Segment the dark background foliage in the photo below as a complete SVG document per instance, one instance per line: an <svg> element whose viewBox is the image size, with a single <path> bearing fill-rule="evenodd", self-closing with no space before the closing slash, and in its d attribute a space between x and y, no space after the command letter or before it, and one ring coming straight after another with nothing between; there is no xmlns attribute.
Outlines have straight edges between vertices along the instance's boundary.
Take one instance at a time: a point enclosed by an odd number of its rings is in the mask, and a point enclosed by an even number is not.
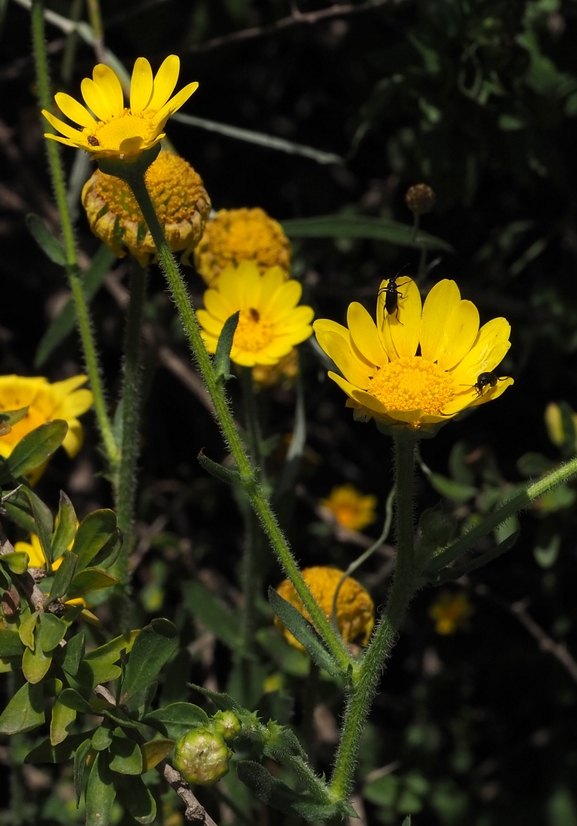
<svg viewBox="0 0 577 826"><path fill-rule="evenodd" d="M289 0L126 0L123 4L102 0L106 44L130 69L137 56L146 55L155 68L169 52L182 56L181 81L200 80L200 88L184 109L196 117L270 135L340 156L343 163L322 163L174 121L168 126L172 144L202 175L215 209L259 205L279 220L343 212L412 222L403 199L407 187L422 180L434 188L438 204L421 226L454 246L454 255L443 253L423 286L450 276L479 307L483 321L504 314L513 325L512 348L502 368L516 383L502 398L445 427L436 439L422 444L422 459L438 474L478 486L475 497L446 499L443 507L467 521L494 496L562 456L548 439L543 417L547 403L563 400L575 405L577 378L577 237L575 208L577 124L577 5L569 0L406 0L373 4L352 2L353 13L330 14L309 22L283 22L292 14ZM575 585L577 574L573 494L569 489L521 517L521 536L512 551L465 582L475 609L467 630L446 638L436 635L427 611L435 595L430 589L418 594L376 700L362 755L359 807L368 823L399 823L408 812L419 826L443 824L576 826L577 820L577 688L574 676L525 629L509 607L520 600L540 627L577 656ZM216 427L194 394L159 361L157 349L148 359L139 518L143 537L135 582L135 611L142 617L167 614L180 624L185 643L198 637L194 611L181 584L193 577L234 605L241 524L228 490L197 467L199 448L219 461L224 453ZM0 372L35 375L34 355L43 332L60 305L66 286L61 272L33 245L23 221L31 210L55 222L30 56L28 12L14 2L4 9L0 66L3 102L0 124ZM288 533L303 564L349 564L355 546L339 544L311 508L334 485L348 481L381 497L380 516L391 481L390 444L371 424L354 424L342 396L305 346L303 356L309 441ZM348 303L357 299L372 309L380 280L401 271L416 273L419 252L369 240L306 239L294 242L294 268L317 315L343 321ZM54 504L61 486L74 497L79 511L110 504L107 484L95 474L100 467L92 422L86 417L86 447L74 467L62 456L53 461L41 485L42 496ZM110 286L99 291L92 305L111 398L117 389L123 316ZM174 666L166 696L192 674L197 683L211 675L224 689L231 674L227 648L206 643ZM54 85L75 95L95 61L93 51L79 40L70 79L62 78L62 33L48 25ZM159 274L153 272L149 314L176 355L187 355ZM55 380L82 369L76 339L71 335L51 356L41 372ZM294 398L279 390L267 403L268 432L283 437L292 427ZM371 560L361 576L381 605L386 592L382 557ZM87 257L97 248L82 214L78 214L78 241ZM439 497L420 476L420 507L432 506ZM326 685L326 713L339 717L337 694ZM304 0L297 5L303 14L328 9L328 3ZM68 822L46 801L42 823ZM330 765L329 735L319 747L321 767ZM189 285L200 302L202 281L192 272ZM68 16L71 3L53 1L51 9ZM121 263L111 281L117 285L126 267ZM269 580L276 585L280 573L270 564ZM67 150L64 162L71 168L75 153ZM40 782L38 800L51 800ZM273 473L282 450L270 458Z"/></svg>

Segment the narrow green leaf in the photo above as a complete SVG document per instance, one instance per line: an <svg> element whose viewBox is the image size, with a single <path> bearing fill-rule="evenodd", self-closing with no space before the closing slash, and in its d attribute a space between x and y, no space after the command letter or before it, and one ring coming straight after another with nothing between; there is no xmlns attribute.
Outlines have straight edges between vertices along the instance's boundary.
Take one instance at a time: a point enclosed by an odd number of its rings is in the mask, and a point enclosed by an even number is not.
<svg viewBox="0 0 577 826"><path fill-rule="evenodd" d="M239 619L223 603L222 601L200 583L196 582L187 582L183 588L184 604L187 609L220 640L234 650L242 646L242 640L239 630Z"/></svg>
<svg viewBox="0 0 577 826"><path fill-rule="evenodd" d="M29 731L43 724L45 719L43 687L26 682L10 700L0 715L0 734L12 735Z"/></svg>
<svg viewBox="0 0 577 826"><path fill-rule="evenodd" d="M78 556L77 571L81 571L89 565L93 559L109 541L112 537L116 537L116 516L113 510L107 509L100 509L89 514L83 520L77 530L72 551Z"/></svg>
<svg viewBox="0 0 577 826"><path fill-rule="evenodd" d="M4 628L0 628L0 657L6 657L21 656L24 651L24 646L21 641L18 633Z"/></svg>
<svg viewBox="0 0 577 826"><path fill-rule="evenodd" d="M0 413L0 424L4 423L11 427L23 419L26 415L28 411L29 407L27 406L16 410L8 411L3 409Z"/></svg>
<svg viewBox="0 0 577 826"><path fill-rule="evenodd" d="M222 692L214 692L204 687L191 683L187 683L188 686L210 699L219 710L241 712L246 710L232 697L226 693Z"/></svg>
<svg viewBox="0 0 577 826"><path fill-rule="evenodd" d="M100 569L87 568L75 575L71 583L67 593L68 599L73 599L81 597L94 591L113 586L119 581Z"/></svg>
<svg viewBox="0 0 577 826"><path fill-rule="evenodd" d="M36 684L40 682L49 670L52 661L52 657L44 653L37 643L33 652L26 647L22 661L22 669L25 679L32 684Z"/></svg>
<svg viewBox="0 0 577 826"><path fill-rule="evenodd" d="M77 715L76 710L61 702L61 698L59 696L56 700L52 709L52 714L50 726L50 741L51 745L55 746L64 741L70 733L69 727L73 725Z"/></svg>
<svg viewBox="0 0 577 826"><path fill-rule="evenodd" d="M56 419L40 426L24 436L16 446L7 460L8 467L13 476L17 478L33 470L43 464L61 445L68 431L68 424L63 420Z"/></svg>
<svg viewBox="0 0 577 826"><path fill-rule="evenodd" d="M52 235L40 217L33 213L28 213L25 218L26 225L30 233L39 246L50 260L54 263L64 267L67 263L66 258L66 254L61 242Z"/></svg>
<svg viewBox="0 0 577 826"><path fill-rule="evenodd" d="M67 593L75 573L77 561L77 555L69 551L65 551L61 558L62 562L56 571L47 603L47 605L62 597Z"/></svg>
<svg viewBox="0 0 577 826"><path fill-rule="evenodd" d="M218 381L225 382L234 377L230 372L230 354L236 329L239 321L240 312L238 311L226 320L219 337L213 362L215 377Z"/></svg>
<svg viewBox="0 0 577 826"><path fill-rule="evenodd" d="M51 511L37 495L32 490L25 488L25 494L29 501L35 524L35 532L38 536L45 557L50 563L52 560L52 548L51 543L53 527L53 520Z"/></svg>
<svg viewBox="0 0 577 826"><path fill-rule="evenodd" d="M96 567L107 570L112 566L118 557L123 543L123 536L121 530L116 528L115 532L91 561L91 567Z"/></svg>
<svg viewBox="0 0 577 826"><path fill-rule="evenodd" d="M86 738L77 748L74 757L74 783L76 798L76 806L78 807L84 787L84 780L86 775L87 765L87 759L92 747L91 740Z"/></svg>
<svg viewBox="0 0 577 826"><path fill-rule="evenodd" d="M29 557L25 552L13 552L2 555L2 564L6 565L12 573L19 575L25 573L28 567Z"/></svg>
<svg viewBox="0 0 577 826"><path fill-rule="evenodd" d="M175 744L175 739L170 739L160 738L158 739L145 742L141 747L144 762L143 773L145 773L156 767L159 763L167 757L173 749Z"/></svg>
<svg viewBox="0 0 577 826"><path fill-rule="evenodd" d="M283 229L290 238L301 238L305 237L318 238L358 238L379 240L405 247L420 249L437 249L453 252L453 248L445 241L421 230L414 236L413 227L391 219L350 214L338 214L290 220L282 222Z"/></svg>
<svg viewBox="0 0 577 826"><path fill-rule="evenodd" d="M141 779L136 777L126 776L122 777L118 785L118 794L119 798L130 814L138 823L145 824L151 824L155 821L157 812L154 798L149 790Z"/></svg>
<svg viewBox="0 0 577 826"><path fill-rule="evenodd" d="M83 630L68 640L65 649L65 656L62 665L63 670L67 673L73 676L77 674L81 662L84 655L86 634Z"/></svg>
<svg viewBox="0 0 577 826"><path fill-rule="evenodd" d="M89 775L86 791L86 817L85 826L109 826L113 804L116 796L116 792L113 784L112 775L106 763L106 756L100 752L96 756Z"/></svg>
<svg viewBox="0 0 577 826"><path fill-rule="evenodd" d="M142 722L155 728L163 734L175 740L179 738L195 727L206 726L209 722L209 718L205 711L198 706L184 702L177 702L156 710L146 715Z"/></svg>
<svg viewBox="0 0 577 826"><path fill-rule="evenodd" d="M67 624L61 619L50 613L41 613L39 619L39 624L36 636L36 642L45 653L52 651L57 647L67 631Z"/></svg>
<svg viewBox="0 0 577 826"><path fill-rule="evenodd" d="M242 481L240 473L236 470L226 468L220 464L215 462L206 456L202 449L197 456L198 461L202 468L213 476L223 482L233 485L240 483Z"/></svg>
<svg viewBox="0 0 577 826"><path fill-rule="evenodd" d="M53 351L73 330L76 322L75 304L71 298L52 321L43 336L38 346L35 358L35 368L41 367ZM97 251L89 267L83 275L82 282L83 289L87 302L91 299L99 289L105 278L115 257L106 244L102 244Z"/></svg>
<svg viewBox="0 0 577 826"><path fill-rule="evenodd" d="M28 497L26 495L25 490L22 486L15 494L4 500L3 507L8 517L12 522L25 531L30 534L36 532L36 526Z"/></svg>
<svg viewBox="0 0 577 826"><path fill-rule="evenodd" d="M60 499L58 512L55 521L55 529L52 541L53 555L53 560L59 559L71 544L75 536L76 531L77 519L75 510L68 496L62 491L60 491Z"/></svg>
<svg viewBox="0 0 577 826"><path fill-rule="evenodd" d="M156 619L138 633L130 654L122 686L122 702L125 702L127 698L148 687L153 682L164 665L178 649L178 633L176 627L166 619Z"/></svg>
<svg viewBox="0 0 577 826"><path fill-rule="evenodd" d="M519 535L519 531L508 536L494 548L487 552L478 556L467 563L450 568L445 568L437 575L433 581L435 585L439 585L449 581L455 580L476 569L481 567L497 558L509 550L516 542Z"/></svg>
<svg viewBox="0 0 577 826"><path fill-rule="evenodd" d="M341 679L345 677L339 666L333 659L314 628L293 605L282 598L273 588L269 587L268 596L271 606L275 613L286 627L304 647L315 664L324 669L334 677Z"/></svg>
<svg viewBox="0 0 577 826"><path fill-rule="evenodd" d="M138 744L134 741L126 737L120 737L114 736L110 748L110 753L112 757L111 761L109 765L111 771L124 775L141 775L144 763L142 753Z"/></svg>

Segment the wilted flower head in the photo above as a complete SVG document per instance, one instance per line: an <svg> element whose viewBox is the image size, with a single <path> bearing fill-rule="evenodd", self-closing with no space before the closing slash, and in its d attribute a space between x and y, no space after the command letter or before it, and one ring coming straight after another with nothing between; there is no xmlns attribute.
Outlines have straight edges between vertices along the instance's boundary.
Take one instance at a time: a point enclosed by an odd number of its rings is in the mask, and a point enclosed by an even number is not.
<svg viewBox="0 0 577 826"><path fill-rule="evenodd" d="M175 55L168 55L154 77L148 59L141 57L136 60L131 78L129 107L124 107L124 96L119 78L111 68L104 64L98 64L94 67L92 79L86 77L80 85L86 107L65 92L54 95L59 110L82 129L72 127L46 110L41 110L44 117L60 134L47 133L45 137L75 148L82 148L96 157L130 161L159 142L165 136L164 127L169 117L183 105L198 87L198 83L190 83L171 98L178 79L180 68L180 59Z"/></svg>
<svg viewBox="0 0 577 826"><path fill-rule="evenodd" d="M182 252L182 263L189 263L188 258L201 237L211 208L210 201L200 177L186 160L170 152L161 151L157 158L145 171L145 182L169 246L173 252ZM137 202L128 185L121 179L97 170L83 187L82 198L90 226L95 235L105 242L116 256L123 257L127 249L144 267L157 255L156 247Z"/></svg>
<svg viewBox="0 0 577 826"><path fill-rule="evenodd" d="M261 274L272 267L279 267L289 279L291 253L289 241L279 223L270 217L260 208L242 208L230 210L219 210L213 220L208 222L202 239L196 249L194 258L196 268L209 286L213 286L222 271L229 266L237 266L244 261L253 261L257 266Z"/></svg>
<svg viewBox="0 0 577 826"><path fill-rule="evenodd" d="M338 627L343 639L346 643L364 645L368 642L374 623L374 604L369 594L358 581L349 576L343 582L338 592L336 608L336 615ZM316 566L302 570L302 575L316 600L329 620L332 615L334 596L344 572L336 568L321 566ZM290 580L286 579L278 586L277 591L280 596L291 604L311 623L311 617L305 609ZM294 647L304 651L303 647L276 616L275 624L289 643Z"/></svg>

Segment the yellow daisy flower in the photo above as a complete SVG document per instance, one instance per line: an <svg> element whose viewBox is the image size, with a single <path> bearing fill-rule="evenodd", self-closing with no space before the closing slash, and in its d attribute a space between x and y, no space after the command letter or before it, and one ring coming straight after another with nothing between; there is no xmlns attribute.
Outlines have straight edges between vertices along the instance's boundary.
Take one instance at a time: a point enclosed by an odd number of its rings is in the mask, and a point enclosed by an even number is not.
<svg viewBox="0 0 577 826"><path fill-rule="evenodd" d="M258 364L254 366L252 371L253 381L257 389L267 388L279 385L285 390L290 390L294 384L298 374L298 354L297 349L293 347L289 353L281 358L276 365L264 365Z"/></svg>
<svg viewBox="0 0 577 826"><path fill-rule="evenodd" d="M350 530L359 531L374 521L376 517L375 509L377 505L377 497L373 495L363 495L352 485L349 484L333 488L329 497L320 501L321 506L331 511L339 525Z"/></svg>
<svg viewBox="0 0 577 826"><path fill-rule="evenodd" d="M435 631L441 635L449 635L466 628L470 617L474 614L474 609L469 599L468 595L465 591L457 592L446 590L440 593L429 609L429 615L435 622Z"/></svg>
<svg viewBox="0 0 577 826"><path fill-rule="evenodd" d="M83 437L82 425L77 417L87 411L92 406L93 394L89 389L77 389L88 380L83 374L59 382L51 383L44 377L22 377L15 375L0 376L0 411L18 410L28 406L28 411L24 418L12 425L10 432L0 439L0 456L7 458L21 439L30 432L41 425L56 419L64 419L68 425L68 431L62 445L70 457L76 456L82 445Z"/></svg>
<svg viewBox="0 0 577 826"><path fill-rule="evenodd" d="M198 87L198 83L189 83L175 95L171 97L177 82L180 69L180 59L175 55L169 55L162 64L154 78L149 61L142 57L137 59L134 66L130 86L130 107L124 107L124 96L119 78L111 68L103 63L94 66L92 79L86 77L80 85L86 107L66 93L56 93L55 98L56 103L63 114L82 128L72 127L46 110L41 110L44 117L60 134L47 133L45 137L75 148L82 148L97 158L109 158L123 160L131 160L160 141L165 136L164 127L169 117L181 108Z"/></svg>
<svg viewBox="0 0 577 826"><path fill-rule="evenodd" d="M252 367L257 364L273 365L289 353L293 347L307 339L312 333L313 308L303 305L297 307L302 291L300 283L294 280L286 280L283 271L278 267L270 268L262 277L257 266L253 261L244 261L237 268L229 267L222 272L215 288L208 289L204 295L205 310L198 310L198 320L203 329L202 334L209 352L215 353L219 336L227 319L239 310L240 315L231 350L231 360L238 365Z"/></svg>
<svg viewBox="0 0 577 826"><path fill-rule="evenodd" d="M219 210L213 220L208 222L202 239L196 249L194 259L197 270L209 286L215 286L215 281L227 266L237 266L243 261L249 260L255 262L261 274L273 266L281 267L287 280L290 276L291 249L289 241L279 223L268 216L266 212L260 208L242 208L233 210Z"/></svg>
<svg viewBox="0 0 577 826"><path fill-rule="evenodd" d="M406 277L404 281L397 281L397 306L389 313L385 307L388 279L382 282L377 298L376 323L360 303L354 302L348 307L348 328L330 320L320 319L313 324L320 347L333 361L342 375L330 371L329 376L348 396L347 406L355 408L356 417L365 421L373 417L381 427L409 427L416 430L430 431L468 407L483 404L500 396L513 382L513 378L497 376L494 371L509 349L510 324L503 318L496 318L479 327L479 311L471 301L462 300L457 283L444 279L432 288L423 306L418 288L413 280Z"/></svg>
<svg viewBox="0 0 577 826"><path fill-rule="evenodd" d="M39 537L35 534L30 534L30 542L19 541L15 543L14 548L16 552L25 552L29 558L29 567L38 568L44 568L46 562L46 558L40 542ZM82 597L79 597L66 601L66 605L81 605L86 607L87 603ZM52 562L52 570L55 571L59 568L63 561L63 556ZM69 549L74 544L70 543Z"/></svg>
<svg viewBox="0 0 577 826"><path fill-rule="evenodd" d="M202 236L211 207L210 201L200 177L185 159L166 151L161 151L158 157L145 171L145 183L170 248L175 252L183 251L182 262L188 264L188 258ZM126 249L137 259L141 266L147 266L156 256L156 247L137 202L128 185L121 179L97 169L82 189L82 200L92 232L107 244L115 256L122 257L126 254Z"/></svg>
<svg viewBox="0 0 577 826"><path fill-rule="evenodd" d="M366 645L374 625L374 604L368 592L353 577L347 577L339 589L336 608L337 624L343 640L347 643ZM303 577L316 600L329 620L332 615L333 603L335 592L344 572L336 568L321 566L316 566L302 570ZM278 586L277 591L280 596L291 604L311 623L310 615L306 611L290 580L286 579ZM304 651L303 647L276 616L275 624L285 638L293 647Z"/></svg>

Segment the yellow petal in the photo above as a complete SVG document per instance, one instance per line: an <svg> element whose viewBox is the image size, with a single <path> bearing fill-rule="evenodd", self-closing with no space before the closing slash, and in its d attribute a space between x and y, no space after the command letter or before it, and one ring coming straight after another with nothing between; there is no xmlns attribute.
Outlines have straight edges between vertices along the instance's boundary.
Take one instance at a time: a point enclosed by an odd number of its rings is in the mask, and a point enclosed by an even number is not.
<svg viewBox="0 0 577 826"><path fill-rule="evenodd" d="M56 417L65 419L74 418L84 413L89 410L93 403L93 395L91 391L87 389L82 389L73 393L62 402L56 412Z"/></svg>
<svg viewBox="0 0 577 826"><path fill-rule="evenodd" d="M96 129L97 123L86 108L71 96L65 93L57 93L55 96L56 103L61 111L73 122L90 129Z"/></svg>
<svg viewBox="0 0 577 826"><path fill-rule="evenodd" d="M62 381L54 382L51 386L51 391L54 398L60 401L87 382L88 376L84 374L78 374Z"/></svg>
<svg viewBox="0 0 577 826"><path fill-rule="evenodd" d="M409 279L403 283L399 283L398 310L390 314L384 309L385 297L382 292L377 303L383 308L383 326L380 332L381 341L390 358L410 356L414 356L419 345L422 303L418 287L413 280ZM389 282L384 280L381 285L381 290Z"/></svg>
<svg viewBox="0 0 577 826"><path fill-rule="evenodd" d="M219 291L210 289L206 291L203 298L206 311L221 322L221 325L237 310L232 308L229 301L223 297Z"/></svg>
<svg viewBox="0 0 577 826"><path fill-rule="evenodd" d="M73 458L79 451L82 446L83 440L83 432L81 423L76 419L71 419L67 421L68 427L68 431L63 441L62 446L65 450L70 458Z"/></svg>
<svg viewBox="0 0 577 826"><path fill-rule="evenodd" d="M463 299L454 308L447 320L443 337L440 345L437 350L437 360L440 367L445 370L450 370L466 356L476 341L479 330L479 323L480 319L478 310L472 302Z"/></svg>
<svg viewBox="0 0 577 826"><path fill-rule="evenodd" d="M267 314L271 319L280 320L289 314L297 306L302 294L302 287L300 283L291 279L282 283L269 301L267 309Z"/></svg>
<svg viewBox="0 0 577 826"><path fill-rule="evenodd" d="M354 401L374 413L381 415L386 415L386 410L383 404L372 395L360 389L354 388L351 395Z"/></svg>
<svg viewBox="0 0 577 826"><path fill-rule="evenodd" d="M434 363L438 357L438 350L443 341L445 329L447 321L454 309L459 303L461 299L460 292L456 283L451 280L444 279L432 287L424 303L420 336L422 357Z"/></svg>
<svg viewBox="0 0 577 826"><path fill-rule="evenodd" d="M494 387L488 387L472 402L472 406L477 406L497 398L503 394L507 388L513 384L514 382L513 378L505 376L506 377L500 377Z"/></svg>
<svg viewBox="0 0 577 826"><path fill-rule="evenodd" d="M345 340L339 334L327 332L324 337L324 341L327 347L326 352L346 379L352 384L363 389L367 387L372 373L374 373L374 369L372 370L355 356L351 348Z"/></svg>
<svg viewBox="0 0 577 826"><path fill-rule="evenodd" d="M510 324L503 318L495 318L485 324L479 331L476 341L469 352L452 372L453 381L457 386L475 383L480 373L494 370L499 364L510 347L509 337L510 333ZM474 381L470 382L471 377Z"/></svg>
<svg viewBox="0 0 577 826"><path fill-rule="evenodd" d="M176 55L169 55L163 62L154 78L153 89L153 93L147 108L151 112L157 111L163 107L169 99L177 83L180 70L180 58Z"/></svg>
<svg viewBox="0 0 577 826"><path fill-rule="evenodd" d="M366 361L376 365L381 365L388 362L389 360L384 350L376 328L375 323L364 306L357 302L354 302L349 305L347 316L347 321L352 340L359 351L365 357Z"/></svg>
<svg viewBox="0 0 577 826"><path fill-rule="evenodd" d="M81 83L81 93L87 105L100 121L108 122L112 117L112 112L109 101L99 86L90 78L84 78Z"/></svg>
<svg viewBox="0 0 577 826"><path fill-rule="evenodd" d="M70 140L77 146L79 142L84 142L88 146L87 138L77 129L62 121L47 111L42 109L42 114L50 124L54 128L60 132ZM57 136L46 135L46 137L52 137L55 139L62 140Z"/></svg>
<svg viewBox="0 0 577 826"><path fill-rule="evenodd" d="M111 68L104 64L98 64L94 67L93 74L93 80L99 88L106 101L112 116L117 117L121 115L124 110L124 99L121 85L117 76Z"/></svg>
<svg viewBox="0 0 577 826"><path fill-rule="evenodd" d="M139 114L148 106L153 94L153 73L149 61L143 57L139 57L135 62L132 74L130 88L130 109L133 114Z"/></svg>
<svg viewBox="0 0 577 826"><path fill-rule="evenodd" d="M199 86L198 82L193 82L184 87L159 110L153 118L152 122L160 126L164 126L164 124L170 115L174 114L191 96Z"/></svg>

